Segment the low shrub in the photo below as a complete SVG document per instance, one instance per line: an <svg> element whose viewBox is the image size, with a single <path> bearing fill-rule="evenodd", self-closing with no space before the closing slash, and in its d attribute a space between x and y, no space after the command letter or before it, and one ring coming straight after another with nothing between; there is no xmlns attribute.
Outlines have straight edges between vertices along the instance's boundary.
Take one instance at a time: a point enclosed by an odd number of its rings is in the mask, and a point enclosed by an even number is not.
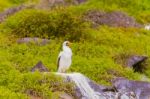
<svg viewBox="0 0 150 99"><path fill-rule="evenodd" d="M70 12L65 11L67 10L61 9L62 10L58 9L60 10L55 10L50 12L38 10L25 10L20 12L13 16L9 18L5 24L6 24L6 27L8 27L12 29L12 33L13 33L21 37L41 37L45 38L60 37L66 37L66 39L74 40L78 40L81 38L78 38L85 35L85 30L86 24L87 23L83 22L82 18L78 16L78 17L74 15Z"/></svg>

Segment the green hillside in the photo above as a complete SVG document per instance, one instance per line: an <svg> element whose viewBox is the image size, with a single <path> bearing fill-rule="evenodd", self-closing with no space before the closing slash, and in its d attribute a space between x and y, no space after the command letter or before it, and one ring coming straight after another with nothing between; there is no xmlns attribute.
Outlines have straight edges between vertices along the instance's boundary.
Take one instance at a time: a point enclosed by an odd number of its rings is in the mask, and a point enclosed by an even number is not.
<svg viewBox="0 0 150 99"><path fill-rule="evenodd" d="M116 27L104 25L100 25L95 28L92 27L92 23L90 21L86 21L85 16L88 11L94 10L99 11L103 11L109 13L113 11L118 11L126 13L134 18L137 23L144 25L150 23L150 12L149 14L150 6L150 1L148 0L104 0L88 0L81 4L77 5L61 6L43 9L35 7L24 9L13 14L8 16L4 21L0 23L0 99L11 99L12 96L15 99L29 99L33 96L42 99L54 99L54 97L57 99L61 92L65 92L73 96L73 88L74 88L72 83L63 83L63 79L54 75L53 73L47 74L49 75L44 75L38 71L33 73L30 72L31 68L36 65L38 61L42 61L44 65L48 68L50 72L56 72L57 70L56 60L61 49L62 44L65 40L69 40L73 43L71 47L73 52L73 61L71 67L67 72L79 72L85 75L96 82L103 85L110 85L111 78L118 77L125 77L132 80L141 80L143 75L146 75L150 79L150 63L149 58L146 62L147 66L144 65L146 68L142 73L134 72L134 70L129 68L125 68L122 64L117 64L118 60L123 64L125 58L132 55L143 55L150 56L150 46L149 42L150 38L150 31L146 30L142 27L143 28L131 27ZM9 8L18 6L23 4L27 6L33 4L38 6L40 1L34 0L30 1L26 0L0 0L0 12L2 12ZM50 39L50 43L44 46L38 45L34 43L24 44L18 44L16 41L20 38L24 37L36 37Z"/></svg>

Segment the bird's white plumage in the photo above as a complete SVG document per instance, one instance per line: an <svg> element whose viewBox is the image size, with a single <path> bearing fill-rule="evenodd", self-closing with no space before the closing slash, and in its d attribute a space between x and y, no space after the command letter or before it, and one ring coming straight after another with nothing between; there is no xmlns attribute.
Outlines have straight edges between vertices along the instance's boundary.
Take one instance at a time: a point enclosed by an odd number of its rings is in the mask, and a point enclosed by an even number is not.
<svg viewBox="0 0 150 99"><path fill-rule="evenodd" d="M60 52L58 58L58 72L66 72L66 70L70 67L72 60L72 50L67 46L67 42L69 41L65 41L63 44L63 51Z"/></svg>
<svg viewBox="0 0 150 99"><path fill-rule="evenodd" d="M145 26L145 30L150 30L150 24Z"/></svg>

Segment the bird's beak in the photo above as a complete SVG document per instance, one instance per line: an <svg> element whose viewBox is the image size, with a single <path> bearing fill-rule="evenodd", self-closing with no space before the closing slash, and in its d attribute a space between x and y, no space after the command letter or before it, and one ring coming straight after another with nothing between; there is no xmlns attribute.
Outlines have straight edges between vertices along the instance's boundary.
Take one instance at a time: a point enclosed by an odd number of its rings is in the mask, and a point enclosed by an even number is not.
<svg viewBox="0 0 150 99"><path fill-rule="evenodd" d="M70 42L68 42L68 46L71 47L72 43Z"/></svg>

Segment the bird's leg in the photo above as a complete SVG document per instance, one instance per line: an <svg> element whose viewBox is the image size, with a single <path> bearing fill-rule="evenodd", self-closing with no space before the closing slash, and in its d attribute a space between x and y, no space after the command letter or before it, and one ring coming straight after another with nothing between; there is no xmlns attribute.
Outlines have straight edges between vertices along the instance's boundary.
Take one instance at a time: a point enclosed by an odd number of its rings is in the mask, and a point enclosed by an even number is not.
<svg viewBox="0 0 150 99"><path fill-rule="evenodd" d="M66 70L64 70L64 73L66 73Z"/></svg>
<svg viewBox="0 0 150 99"><path fill-rule="evenodd" d="M63 71L61 72L66 73L66 69L65 68L61 70Z"/></svg>

